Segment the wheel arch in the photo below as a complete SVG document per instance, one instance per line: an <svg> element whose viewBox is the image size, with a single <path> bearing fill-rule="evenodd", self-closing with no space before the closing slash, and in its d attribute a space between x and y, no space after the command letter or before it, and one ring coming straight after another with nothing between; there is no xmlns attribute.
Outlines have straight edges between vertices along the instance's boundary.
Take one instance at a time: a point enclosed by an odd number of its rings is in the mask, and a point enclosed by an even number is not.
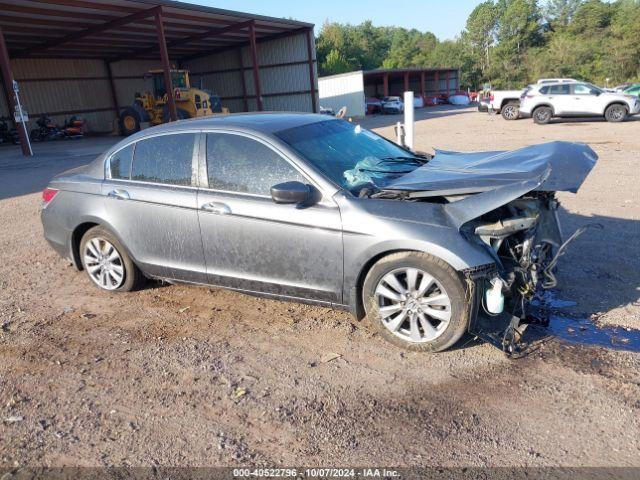
<svg viewBox="0 0 640 480"><path fill-rule="evenodd" d="M605 113L608 108L614 105L619 105L624 107L627 111L627 114L630 110L630 109L629 105L625 102L621 100L613 100L607 104L604 109L603 114Z"/></svg>
<svg viewBox="0 0 640 480"><path fill-rule="evenodd" d="M510 103L514 103L520 105L520 100L516 98L506 98L502 100L500 107L500 109L505 108L503 107Z"/></svg>
<svg viewBox="0 0 640 480"><path fill-rule="evenodd" d="M539 108L543 107L547 107L551 109L552 110L552 114L555 115L555 111L554 106L549 103L546 102L535 105L532 109L531 112L531 115L533 115L535 111Z"/></svg>
<svg viewBox="0 0 640 480"><path fill-rule="evenodd" d="M73 230L70 239L70 252L72 261L76 269L80 271L83 271L82 261L80 257L80 243L85 233L93 227L102 227L108 230L111 234L115 236L122 246L126 253L134 264L140 268L134 256L112 226L103 219L90 217L88 218L84 218Z"/></svg>

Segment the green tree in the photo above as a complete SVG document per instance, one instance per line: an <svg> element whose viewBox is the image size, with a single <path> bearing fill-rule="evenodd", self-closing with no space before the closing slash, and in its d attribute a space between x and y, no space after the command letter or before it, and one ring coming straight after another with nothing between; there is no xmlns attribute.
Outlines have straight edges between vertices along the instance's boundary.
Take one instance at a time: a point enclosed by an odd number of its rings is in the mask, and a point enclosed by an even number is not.
<svg viewBox="0 0 640 480"><path fill-rule="evenodd" d="M479 67L482 75L485 76L490 68L490 50L494 43L499 12L492 0L488 0L478 5L471 13L466 22L466 28L463 34L463 40L467 42L471 48L471 54L476 55L480 58Z"/></svg>

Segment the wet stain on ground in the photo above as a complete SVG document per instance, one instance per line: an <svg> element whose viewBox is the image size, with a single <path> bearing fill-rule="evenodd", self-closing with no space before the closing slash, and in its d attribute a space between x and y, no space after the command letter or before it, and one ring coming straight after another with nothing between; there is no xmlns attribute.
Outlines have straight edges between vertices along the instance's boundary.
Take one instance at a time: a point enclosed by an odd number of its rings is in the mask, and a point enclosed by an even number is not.
<svg viewBox="0 0 640 480"><path fill-rule="evenodd" d="M532 322L531 328L537 333L550 335L564 342L635 352L640 352L640 330L619 326L604 326L589 318L578 318L567 315L562 315L558 310L575 306L576 302L568 300L564 300L557 297L557 292L553 290L546 290L530 303L535 309L535 313L531 316Z"/></svg>

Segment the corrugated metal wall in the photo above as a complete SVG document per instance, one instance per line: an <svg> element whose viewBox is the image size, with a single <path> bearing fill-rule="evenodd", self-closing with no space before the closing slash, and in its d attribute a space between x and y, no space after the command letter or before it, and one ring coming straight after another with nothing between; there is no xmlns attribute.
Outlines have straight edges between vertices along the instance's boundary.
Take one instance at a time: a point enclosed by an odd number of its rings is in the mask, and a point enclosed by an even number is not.
<svg viewBox="0 0 640 480"><path fill-rule="evenodd" d="M264 110L311 112L312 108L306 38L306 33L259 43L257 47L261 90ZM249 47L243 47L240 52L232 50L187 62L183 65L192 72L192 82L196 85L201 77L203 86L222 97L222 103L233 112L244 111L244 104L242 86L242 76L243 72L247 91L249 111L256 111L257 107L253 77L251 52ZM314 62L314 88L317 101L317 69ZM312 44L312 54L315 61L315 46ZM241 72L241 60L244 70Z"/></svg>
<svg viewBox="0 0 640 480"><path fill-rule="evenodd" d="M331 108L337 113L342 107L347 107L347 117L365 117L365 109L364 79L362 70L348 73L330 76L318 79L320 104L322 107Z"/></svg>
<svg viewBox="0 0 640 480"><path fill-rule="evenodd" d="M19 81L21 100L30 116L29 128L34 128L38 114L48 114L57 124L62 124L76 112L86 120L87 130L91 132L112 132L116 118L106 62L99 60L32 59L16 59L11 62L14 78ZM298 35L258 43L257 47L264 109L282 111L312 111L306 38L306 33ZM191 70L193 86L198 86L201 78L203 87L222 97L223 104L233 112L244 111L239 51L232 50L187 62L182 66ZM119 109L132 103L135 93L151 89L151 81L142 77L150 70L160 68L160 62L141 60L126 60L111 64ZM257 111L250 48L244 47L241 52L250 111ZM9 117L5 96L0 94L0 116ZM317 97L317 81L313 86ZM315 60L315 46L311 46Z"/></svg>

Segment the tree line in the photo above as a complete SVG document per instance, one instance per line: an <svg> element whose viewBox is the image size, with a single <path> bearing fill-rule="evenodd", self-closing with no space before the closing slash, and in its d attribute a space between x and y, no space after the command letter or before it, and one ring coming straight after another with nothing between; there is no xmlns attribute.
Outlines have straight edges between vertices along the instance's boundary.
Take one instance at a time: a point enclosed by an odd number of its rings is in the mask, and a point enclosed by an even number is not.
<svg viewBox="0 0 640 480"><path fill-rule="evenodd" d="M494 88L520 88L540 77L572 77L603 85L607 82L611 85L640 79L640 0L545 0L488 0L479 4L469 15L464 30L453 40L439 41L433 33L399 27L374 26L370 20L357 25L325 22L316 40L319 71L322 76L362 69L422 67L456 67L461 69L461 85L475 89L488 82Z"/></svg>

